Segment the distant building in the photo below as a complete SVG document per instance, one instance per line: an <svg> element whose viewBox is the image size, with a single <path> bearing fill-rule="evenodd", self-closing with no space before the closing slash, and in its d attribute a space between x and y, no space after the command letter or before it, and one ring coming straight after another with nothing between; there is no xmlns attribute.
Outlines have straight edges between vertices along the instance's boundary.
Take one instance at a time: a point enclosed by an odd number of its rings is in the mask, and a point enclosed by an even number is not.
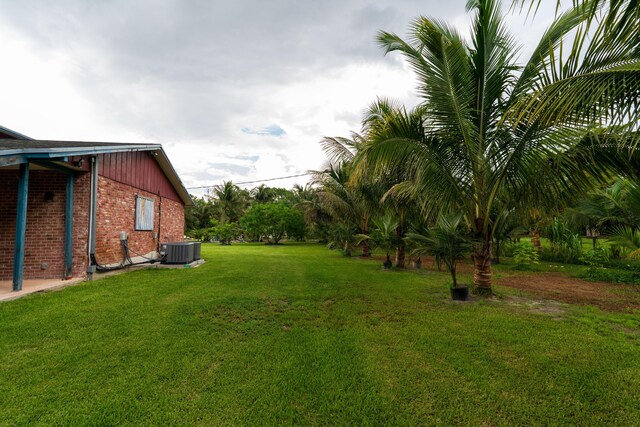
<svg viewBox="0 0 640 427"><path fill-rule="evenodd" d="M92 142L35 140L0 126L0 280L13 280L13 290L20 290L24 279L37 279L82 277L95 271L96 266L120 263L123 259L125 244L132 256L141 255L151 258L156 257L162 242L182 241L184 233L184 207L193 205L189 195L160 145Z"/></svg>

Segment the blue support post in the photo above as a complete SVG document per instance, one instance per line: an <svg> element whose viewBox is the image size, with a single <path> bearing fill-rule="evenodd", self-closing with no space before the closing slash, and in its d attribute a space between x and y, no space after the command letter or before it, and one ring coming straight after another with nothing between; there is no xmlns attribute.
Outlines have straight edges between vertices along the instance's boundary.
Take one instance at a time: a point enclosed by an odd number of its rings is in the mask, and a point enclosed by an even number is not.
<svg viewBox="0 0 640 427"><path fill-rule="evenodd" d="M18 194L16 221L16 231L14 257L13 286L13 291L22 291L24 263L24 258L26 235L27 211L28 190L29 172L29 162L20 164L19 171Z"/></svg>
<svg viewBox="0 0 640 427"><path fill-rule="evenodd" d="M67 279L71 278L73 274L73 209L74 175L70 172L67 176L66 191L65 217L64 252L64 278Z"/></svg>

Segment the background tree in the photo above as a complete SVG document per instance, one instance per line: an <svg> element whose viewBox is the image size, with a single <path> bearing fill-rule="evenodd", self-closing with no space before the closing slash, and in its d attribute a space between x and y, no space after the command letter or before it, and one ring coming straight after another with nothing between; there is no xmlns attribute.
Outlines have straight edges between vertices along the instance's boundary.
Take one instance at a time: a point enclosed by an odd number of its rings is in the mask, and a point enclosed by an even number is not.
<svg viewBox="0 0 640 427"><path fill-rule="evenodd" d="M304 219L301 212L283 202L276 203L258 204L252 206L241 219L240 223L244 230L251 235L266 239L268 243L277 244L285 237L292 239L304 239L305 229Z"/></svg>
<svg viewBox="0 0 640 427"><path fill-rule="evenodd" d="M193 237L200 238L202 237L202 231L210 226L210 221L213 215L213 204L203 197L199 197L192 195L191 196L195 206L185 209L185 232L189 235L193 235Z"/></svg>
<svg viewBox="0 0 640 427"><path fill-rule="evenodd" d="M351 179L356 167L354 160L356 154L364 142L360 135L354 134L351 139L343 138L324 138L321 143L331 162L327 170L321 173L316 173L314 184L320 188L317 194L319 204L325 212L329 213L333 220L346 223L349 228L356 228L359 233L367 234L371 219L380 209L380 199L383 194L375 181L365 174L360 174L357 180ZM362 245L362 256L370 256L370 250L366 241Z"/></svg>
<svg viewBox="0 0 640 427"><path fill-rule="evenodd" d="M232 222L237 222L243 214L249 204L249 193L245 190L241 189L230 181L225 181L223 184L212 187L212 194L213 210L218 219L221 223Z"/></svg>
<svg viewBox="0 0 640 427"><path fill-rule="evenodd" d="M250 193L254 201L258 203L264 203L273 202L275 195L273 189L270 188L263 184L262 184L252 189Z"/></svg>
<svg viewBox="0 0 640 427"><path fill-rule="evenodd" d="M315 186L310 182L303 187L296 184L291 191L293 206L301 211L303 215L306 224L307 234L310 238L317 239L323 243L328 243L329 239L329 233L332 221L331 215L321 203L319 195L320 188Z"/></svg>

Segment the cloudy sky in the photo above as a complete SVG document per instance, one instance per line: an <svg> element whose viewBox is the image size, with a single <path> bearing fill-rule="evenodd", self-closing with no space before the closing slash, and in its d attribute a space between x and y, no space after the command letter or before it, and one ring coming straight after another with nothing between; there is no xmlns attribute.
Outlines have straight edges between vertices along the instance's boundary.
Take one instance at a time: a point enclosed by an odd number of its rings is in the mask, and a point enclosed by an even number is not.
<svg viewBox="0 0 640 427"><path fill-rule="evenodd" d="M26 1L0 0L0 40L4 58L0 73L0 124L37 139L46 139L162 143L187 187L216 184L228 179L238 182L297 174L322 167L324 158L318 143L323 136L348 135L351 130L359 130L361 113L378 96L393 97L409 105L415 104L414 77L397 54L385 57L374 41L376 32L382 29L404 35L409 21L420 14L444 19L464 31L468 23L464 0L267 0L122 0L60 0ZM508 18L525 54L548 22L556 1L532 20L512 13ZM282 188L307 181L304 177L267 183Z"/></svg>

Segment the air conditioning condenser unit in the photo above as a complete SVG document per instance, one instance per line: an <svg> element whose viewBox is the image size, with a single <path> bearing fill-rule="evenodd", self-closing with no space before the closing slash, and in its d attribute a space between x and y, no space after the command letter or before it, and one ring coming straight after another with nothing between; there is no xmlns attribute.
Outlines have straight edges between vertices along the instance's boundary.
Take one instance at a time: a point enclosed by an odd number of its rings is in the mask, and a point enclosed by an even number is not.
<svg viewBox="0 0 640 427"><path fill-rule="evenodd" d="M195 247L194 242L171 242L169 243L165 243L161 245L161 251L164 255L162 262L168 264L189 264L195 260L194 254L195 252Z"/></svg>

